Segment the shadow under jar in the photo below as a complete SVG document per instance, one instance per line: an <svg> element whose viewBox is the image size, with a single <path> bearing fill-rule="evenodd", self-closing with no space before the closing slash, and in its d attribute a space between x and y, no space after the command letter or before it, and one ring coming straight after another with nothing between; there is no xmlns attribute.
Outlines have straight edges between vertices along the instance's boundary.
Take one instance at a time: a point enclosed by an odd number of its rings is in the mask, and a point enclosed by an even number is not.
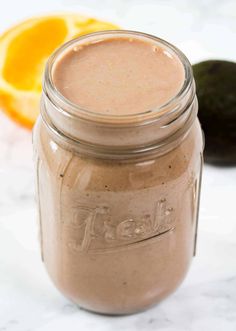
<svg viewBox="0 0 236 331"><path fill-rule="evenodd" d="M96 33L69 42L56 51L48 61L45 73L40 115L34 129L33 137L37 183L37 195L42 259L54 284L63 294L81 307L100 313L113 314L128 314L143 310L158 302L174 291L184 278L195 253L203 147L202 134L197 115L197 101L195 93L195 86L190 63L180 51L166 41L141 33L121 30ZM168 93L177 74L169 78L173 69L166 61L173 61L182 68L183 78L177 91ZM157 107L145 108L146 100L157 103ZM142 57L146 58L141 69L138 65ZM78 88L78 93L70 98L70 92ZM108 110L103 109L103 102L108 102ZM92 102L86 109L86 97ZM155 97L161 99L163 104L159 105ZM150 47L155 54L149 55ZM164 80L165 86L158 87ZM84 69L87 73L86 77L82 74ZM156 94L152 87L156 85ZM129 101L129 89L132 96ZM91 93L93 86L96 92ZM132 70L127 70L131 64Z"/></svg>

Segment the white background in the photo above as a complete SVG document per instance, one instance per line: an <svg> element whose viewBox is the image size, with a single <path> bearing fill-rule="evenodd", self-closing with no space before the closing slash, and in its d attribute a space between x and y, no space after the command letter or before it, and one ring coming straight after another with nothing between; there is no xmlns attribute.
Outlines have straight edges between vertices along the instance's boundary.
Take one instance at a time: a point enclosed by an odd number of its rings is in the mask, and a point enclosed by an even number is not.
<svg viewBox="0 0 236 331"><path fill-rule="evenodd" d="M61 296L49 281L40 259L38 248L35 211L31 137L31 133L13 124L4 115L0 113L0 331L90 330L122 330L199 331L236 331L236 168L219 168L205 165L204 171L199 230L198 254L184 283L176 293L159 305L143 313L125 317L108 317L96 315L80 310ZM65 11L78 12L114 22L125 28L151 33L168 40L183 50L193 63L206 58L220 58L236 60L236 0L224 1L212 0L206 1L110 0L66 0L62 1L50 0L0 0L0 30L2 31L14 23L30 16L55 11Z"/></svg>

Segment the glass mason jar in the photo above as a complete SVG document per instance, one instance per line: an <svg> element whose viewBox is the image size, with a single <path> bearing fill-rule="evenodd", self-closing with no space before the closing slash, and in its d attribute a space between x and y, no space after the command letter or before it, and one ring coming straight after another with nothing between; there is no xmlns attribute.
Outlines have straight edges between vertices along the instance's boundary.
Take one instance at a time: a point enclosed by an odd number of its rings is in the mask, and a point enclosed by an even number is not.
<svg viewBox="0 0 236 331"><path fill-rule="evenodd" d="M45 73L40 115L35 126L33 137L37 178L37 198L39 217L42 259L51 278L57 288L67 297L80 306L93 311L110 314L125 314L143 310L161 300L174 291L184 278L195 252L201 176L203 143L201 130L197 116L198 106L195 91L195 85L190 63L178 49L166 42L153 36L131 31L108 31L85 36L67 43L54 53L48 61ZM56 90L52 78L52 71L56 60L69 48L84 42L90 42L98 39L118 36L140 38L165 47L180 58L185 71L185 80L181 91L165 105L151 111L139 114L120 116L94 113L81 108L71 103Z"/></svg>

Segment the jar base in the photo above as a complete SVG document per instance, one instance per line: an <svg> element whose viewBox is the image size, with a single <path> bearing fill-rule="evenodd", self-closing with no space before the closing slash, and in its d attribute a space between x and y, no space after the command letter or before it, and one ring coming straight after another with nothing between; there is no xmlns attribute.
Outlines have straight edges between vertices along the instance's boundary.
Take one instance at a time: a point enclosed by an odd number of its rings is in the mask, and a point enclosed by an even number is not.
<svg viewBox="0 0 236 331"><path fill-rule="evenodd" d="M146 311L157 306L163 301L166 299L178 289L181 284L178 284L173 290L173 288L168 291L164 293L158 298L157 298L151 302L138 307L137 306L130 309L123 309L125 310L119 309L109 309L103 308L105 309L99 309L91 307L86 306L88 305L79 304L74 302L75 305L78 309L83 310L87 312L99 315L114 317L123 316L133 315L141 313Z"/></svg>

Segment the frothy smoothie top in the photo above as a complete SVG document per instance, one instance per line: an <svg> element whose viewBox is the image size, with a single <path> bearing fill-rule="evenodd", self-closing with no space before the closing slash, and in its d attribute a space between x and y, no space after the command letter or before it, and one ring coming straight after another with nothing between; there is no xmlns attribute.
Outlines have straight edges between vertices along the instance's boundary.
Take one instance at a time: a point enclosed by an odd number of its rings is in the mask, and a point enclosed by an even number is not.
<svg viewBox="0 0 236 331"><path fill-rule="evenodd" d="M52 76L56 89L67 99L82 108L99 114L116 115L130 115L138 114L154 110L166 103L177 95L183 85L185 77L184 67L178 57L170 50L149 41L142 40L134 37L130 38L122 37L114 37L109 39L99 40L95 42L75 45L67 50L56 62L54 65Z"/></svg>

